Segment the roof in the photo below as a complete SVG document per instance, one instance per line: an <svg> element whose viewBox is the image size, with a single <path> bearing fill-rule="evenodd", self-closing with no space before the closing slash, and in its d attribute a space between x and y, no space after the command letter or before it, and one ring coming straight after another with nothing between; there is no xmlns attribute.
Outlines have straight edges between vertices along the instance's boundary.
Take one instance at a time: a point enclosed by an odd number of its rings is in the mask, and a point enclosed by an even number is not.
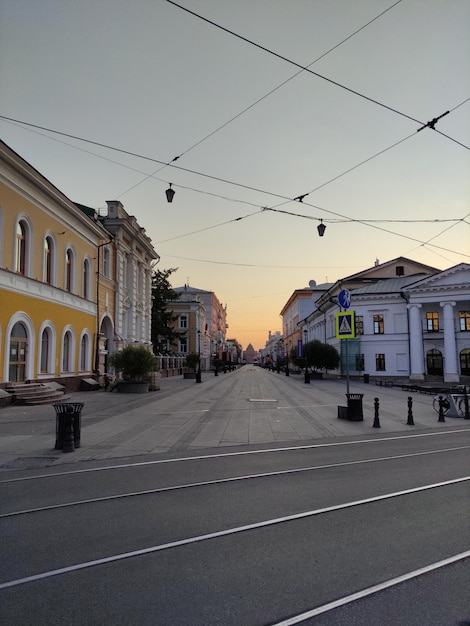
<svg viewBox="0 0 470 626"><path fill-rule="evenodd" d="M406 287L411 285L424 278L429 277L429 274L420 273L415 275L390 278L385 278L378 281L356 289L352 289L351 292L353 295L372 294L379 294L394 293L402 291Z"/></svg>

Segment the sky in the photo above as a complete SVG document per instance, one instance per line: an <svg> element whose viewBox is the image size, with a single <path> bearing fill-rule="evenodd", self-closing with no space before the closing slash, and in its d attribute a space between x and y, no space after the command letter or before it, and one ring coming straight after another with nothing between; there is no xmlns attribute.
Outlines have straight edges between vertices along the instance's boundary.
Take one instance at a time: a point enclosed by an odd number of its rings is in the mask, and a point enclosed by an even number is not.
<svg viewBox="0 0 470 626"><path fill-rule="evenodd" d="M282 331L280 312L294 290L333 281L402 255L442 270L470 260L470 0L174 0L0 0L0 130L2 139L72 200L105 211L106 200L121 200L126 211L144 227L160 257L159 269L178 268L169 279L174 287L189 285L214 292L227 309L228 337L263 348L270 332ZM165 192L171 182L176 193L172 204L166 203ZM320 219L326 226L324 238L317 235ZM432 128L425 125L448 111Z"/></svg>

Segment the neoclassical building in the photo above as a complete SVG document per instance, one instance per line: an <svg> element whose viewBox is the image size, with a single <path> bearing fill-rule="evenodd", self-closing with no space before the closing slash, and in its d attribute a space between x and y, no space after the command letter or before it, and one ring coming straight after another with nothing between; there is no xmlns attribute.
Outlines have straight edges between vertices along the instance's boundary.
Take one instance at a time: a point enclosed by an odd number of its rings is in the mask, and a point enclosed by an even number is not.
<svg viewBox="0 0 470 626"><path fill-rule="evenodd" d="M41 381L55 379L70 380L93 373L96 335L96 270L95 261L97 245L109 236L102 224L91 219L34 168L2 142L1 144L0 191L0 382L23 382L27 380Z"/></svg>
<svg viewBox="0 0 470 626"><path fill-rule="evenodd" d="M152 264L158 257L144 231L132 216L128 216L119 202L108 203L108 215L102 218L92 209L74 203L33 167L4 143L0 141L0 385L30 381L59 381L69 390L77 389L82 379L91 376L99 377L105 373L107 353L130 343L142 343L150 346L151 274Z"/></svg>
<svg viewBox="0 0 470 626"><path fill-rule="evenodd" d="M377 378L407 378L414 381L430 379L451 383L470 381L470 264L462 263L443 271L401 257L338 281L317 301L315 310L299 323L299 328L309 340L317 339L335 346L341 354L343 374L347 366L350 373L357 375L364 373ZM349 289L351 296L351 309L355 314L356 338L340 339L336 338L336 315L339 311L338 294L343 289Z"/></svg>

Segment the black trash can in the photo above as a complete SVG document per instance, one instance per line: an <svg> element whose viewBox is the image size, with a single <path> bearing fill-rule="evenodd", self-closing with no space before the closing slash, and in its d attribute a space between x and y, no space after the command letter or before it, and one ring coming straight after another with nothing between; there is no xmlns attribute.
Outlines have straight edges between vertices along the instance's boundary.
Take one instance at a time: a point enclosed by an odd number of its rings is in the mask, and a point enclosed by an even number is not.
<svg viewBox="0 0 470 626"><path fill-rule="evenodd" d="M348 412L348 419L351 421L363 421L363 407L362 400L364 394L347 394Z"/></svg>
<svg viewBox="0 0 470 626"><path fill-rule="evenodd" d="M366 373L364 373L363 376L363 381L366 385L367 384L370 382L370 375Z"/></svg>
<svg viewBox="0 0 470 626"><path fill-rule="evenodd" d="M56 436L55 449L66 451L72 451L76 448L80 448L81 430L81 413L84 403L57 403L53 405L56 413Z"/></svg>

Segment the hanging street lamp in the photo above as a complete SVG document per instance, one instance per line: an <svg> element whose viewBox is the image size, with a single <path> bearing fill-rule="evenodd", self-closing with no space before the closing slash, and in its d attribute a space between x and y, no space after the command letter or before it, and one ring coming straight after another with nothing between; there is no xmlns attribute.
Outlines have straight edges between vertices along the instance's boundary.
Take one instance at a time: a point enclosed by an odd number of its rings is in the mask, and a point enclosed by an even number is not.
<svg viewBox="0 0 470 626"><path fill-rule="evenodd" d="M172 203L175 192L172 188L172 183L169 183L170 186L169 187L165 192L168 203Z"/></svg>

